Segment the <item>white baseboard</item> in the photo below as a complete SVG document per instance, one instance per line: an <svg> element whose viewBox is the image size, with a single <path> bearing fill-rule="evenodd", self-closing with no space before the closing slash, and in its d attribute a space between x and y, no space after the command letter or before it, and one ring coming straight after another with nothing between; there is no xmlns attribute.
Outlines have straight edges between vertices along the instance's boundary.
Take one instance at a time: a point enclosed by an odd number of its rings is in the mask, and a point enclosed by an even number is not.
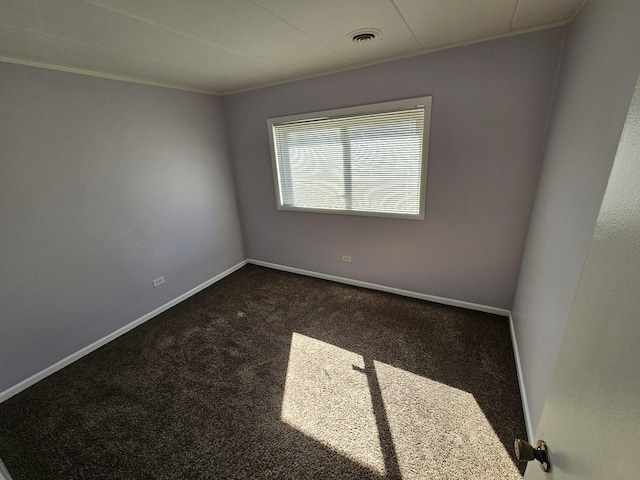
<svg viewBox="0 0 640 480"><path fill-rule="evenodd" d="M533 430L528 404L524 380L515 332L512 315L510 312L509 317L509 324L517 372L523 410L525 419L525 423L529 442L533 442L535 433Z"/></svg>
<svg viewBox="0 0 640 480"><path fill-rule="evenodd" d="M129 331L190 297L220 280L247 264L247 260L244 260L174 299L128 324L59 361L15 385L0 393L0 403L1 403L38 382L61 369Z"/></svg>
<svg viewBox="0 0 640 480"><path fill-rule="evenodd" d="M509 317L511 312L508 310L469 302L442 297L395 288L377 284L316 272L253 259L247 259L248 263L307 276L329 280L336 282L395 294L408 297L420 299L442 304Z"/></svg>

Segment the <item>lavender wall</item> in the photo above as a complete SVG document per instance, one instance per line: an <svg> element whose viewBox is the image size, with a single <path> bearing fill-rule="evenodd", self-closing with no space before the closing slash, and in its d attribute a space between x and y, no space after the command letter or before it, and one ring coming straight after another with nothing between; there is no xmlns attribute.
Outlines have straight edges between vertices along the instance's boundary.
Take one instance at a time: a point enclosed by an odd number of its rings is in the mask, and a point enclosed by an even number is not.
<svg viewBox="0 0 640 480"><path fill-rule="evenodd" d="M540 417L556 361L560 343L572 304L603 196L640 67L640 3L636 0L590 0L569 27L549 129L544 161L532 216L513 309L514 323L532 424L536 426Z"/></svg>
<svg viewBox="0 0 640 480"><path fill-rule="evenodd" d="M247 257L251 258L501 308L511 307L531 207L538 175L545 131L565 30L553 29L468 46L224 97L234 161ZM269 117L405 98L433 94L432 122L425 221L276 211L266 121ZM353 263L342 263L341 254L352 255Z"/></svg>
<svg viewBox="0 0 640 480"><path fill-rule="evenodd" d="M230 164L226 129L219 97L126 83L41 69L0 63L0 392L169 301L244 259ZM152 289L152 280L164 274L166 284Z"/></svg>

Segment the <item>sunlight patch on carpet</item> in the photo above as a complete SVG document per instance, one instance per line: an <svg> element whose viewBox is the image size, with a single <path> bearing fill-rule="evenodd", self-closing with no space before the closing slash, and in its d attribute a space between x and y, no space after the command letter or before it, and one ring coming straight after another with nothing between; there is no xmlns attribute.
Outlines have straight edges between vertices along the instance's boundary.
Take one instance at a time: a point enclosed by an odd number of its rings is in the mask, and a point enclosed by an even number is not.
<svg viewBox="0 0 640 480"><path fill-rule="evenodd" d="M519 472L472 394L383 363L374 360L375 368L398 460L399 467L403 480L427 478L442 479L508 480L522 478Z"/></svg>
<svg viewBox="0 0 640 480"><path fill-rule="evenodd" d="M396 471L404 480L431 478L435 479L516 480L522 477L472 394L378 361L372 361L352 352L298 333L293 332L281 414L282 421L347 458L381 475Z"/></svg>
<svg viewBox="0 0 640 480"><path fill-rule="evenodd" d="M293 332L280 420L353 461L382 475L386 472L372 403L366 376L353 367L364 368L364 361L362 356L327 343Z"/></svg>

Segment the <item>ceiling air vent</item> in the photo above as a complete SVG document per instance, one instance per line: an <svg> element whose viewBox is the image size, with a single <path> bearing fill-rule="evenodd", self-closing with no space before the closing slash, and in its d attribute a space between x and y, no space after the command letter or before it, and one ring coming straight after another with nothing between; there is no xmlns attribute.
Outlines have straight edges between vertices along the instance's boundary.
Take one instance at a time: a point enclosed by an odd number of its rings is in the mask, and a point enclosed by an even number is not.
<svg viewBox="0 0 640 480"><path fill-rule="evenodd" d="M362 44L369 43L376 39L380 35L380 31L376 29L362 29L350 33L346 36L352 41L357 44Z"/></svg>

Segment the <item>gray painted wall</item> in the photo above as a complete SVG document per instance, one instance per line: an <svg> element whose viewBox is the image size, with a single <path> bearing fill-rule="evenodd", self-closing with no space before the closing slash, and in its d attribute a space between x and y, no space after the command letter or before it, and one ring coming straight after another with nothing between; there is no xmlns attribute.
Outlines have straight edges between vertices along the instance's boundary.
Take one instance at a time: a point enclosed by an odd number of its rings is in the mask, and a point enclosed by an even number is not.
<svg viewBox="0 0 640 480"><path fill-rule="evenodd" d="M228 138L219 97L126 83L41 69L0 63L0 366L0 392L160 306L244 259L228 149ZM164 274L166 284L152 289L152 280Z"/></svg>
<svg viewBox="0 0 640 480"><path fill-rule="evenodd" d="M553 108L543 165L525 249L513 310L514 322L532 423L535 428L539 420L557 357L560 343L595 226L596 220L640 67L640 3L636 0L590 0L569 27Z"/></svg>
<svg viewBox="0 0 640 480"><path fill-rule="evenodd" d="M640 80L636 86L599 213L567 324L551 385L538 428L537 437L542 439L551 447L551 460L554 473L550 476L535 467L527 469L526 480L590 480L639 478L640 458L637 453L640 412L640 325L638 318L640 307L640 149Z"/></svg>
<svg viewBox="0 0 640 480"><path fill-rule="evenodd" d="M468 46L223 97L230 133L247 257L415 291L504 308L511 307L542 154L545 132L565 29L555 29ZM266 122L269 117L405 98L433 94L432 122L425 221L421 221L282 211L276 209ZM342 263L341 254L352 255L353 263Z"/></svg>

